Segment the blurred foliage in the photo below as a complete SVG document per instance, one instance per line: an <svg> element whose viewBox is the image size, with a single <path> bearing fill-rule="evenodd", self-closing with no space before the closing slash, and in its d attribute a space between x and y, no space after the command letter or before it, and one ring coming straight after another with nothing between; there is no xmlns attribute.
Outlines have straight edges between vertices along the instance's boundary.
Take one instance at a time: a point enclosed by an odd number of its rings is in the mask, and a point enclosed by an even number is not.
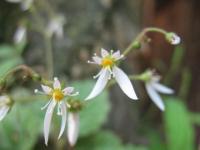
<svg viewBox="0 0 200 150"><path fill-rule="evenodd" d="M0 127L0 149L4 149L13 150L13 149L18 150L25 150L32 149L35 144L37 140L39 135L40 135L43 123L43 116L40 108L42 103L37 101L33 102L24 104L18 104L16 103L9 114L5 119L5 120L1 122Z"/></svg>
<svg viewBox="0 0 200 150"><path fill-rule="evenodd" d="M81 111L80 116L80 136L85 136L95 132L96 131L101 127L106 120L110 109L110 105L107 91L104 91L101 95L97 97L93 100L92 101L88 101L83 110ZM86 81L78 81L71 84L79 91L81 91L80 95L77 98L81 100L84 100L92 88L95 83L95 82L88 80L84 80ZM101 107L101 108L99 107L100 105Z"/></svg>
<svg viewBox="0 0 200 150"><path fill-rule="evenodd" d="M25 46L25 42L24 41L16 45L15 46L6 44L2 45L0 45L0 68L1 72L0 73L0 77L3 78L7 72L16 66L23 63L23 60L21 56Z"/></svg>
<svg viewBox="0 0 200 150"><path fill-rule="evenodd" d="M179 150L177 149L186 150L194 150L194 131L190 117L190 114L186 108L184 104L180 99L174 98L169 98L171 99L166 99L166 112L164 113L165 125L165 131L167 140L167 144L168 150Z"/></svg>

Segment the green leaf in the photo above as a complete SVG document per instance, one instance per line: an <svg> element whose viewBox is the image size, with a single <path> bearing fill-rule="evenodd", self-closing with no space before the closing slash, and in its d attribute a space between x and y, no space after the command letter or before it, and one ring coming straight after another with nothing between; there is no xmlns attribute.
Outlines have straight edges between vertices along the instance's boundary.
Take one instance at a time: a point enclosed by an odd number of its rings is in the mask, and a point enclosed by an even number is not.
<svg viewBox="0 0 200 150"><path fill-rule="evenodd" d="M163 138L162 140L160 133L155 130L149 130L148 137L150 145L149 143L149 149L152 150L166 150L166 146L163 141Z"/></svg>
<svg viewBox="0 0 200 150"><path fill-rule="evenodd" d="M76 148L78 150L124 150L124 149L119 138L111 132L107 131L101 131L91 136L86 138L82 138L82 139L78 141Z"/></svg>
<svg viewBox="0 0 200 150"><path fill-rule="evenodd" d="M25 48L27 44L27 40L25 39L19 43L15 45L15 48L17 52L19 55L22 54L25 49Z"/></svg>
<svg viewBox="0 0 200 150"><path fill-rule="evenodd" d="M10 58L11 57L16 56L16 54L14 49L15 48L9 45L0 45L0 57L2 62L2 59Z"/></svg>
<svg viewBox="0 0 200 150"><path fill-rule="evenodd" d="M14 59L7 60L0 64L0 68L1 72L0 70L0 76L1 78L11 69L15 67L20 64L22 64L22 59L20 58L12 58Z"/></svg>
<svg viewBox="0 0 200 150"><path fill-rule="evenodd" d="M165 123L166 131L167 142L168 146L168 150L194 150L194 129L193 129L189 114L183 102L178 99L174 98L172 98L166 100L166 111L164 114Z"/></svg>
<svg viewBox="0 0 200 150"><path fill-rule="evenodd" d="M43 104L42 102L37 101L33 101L30 103L26 103L22 104L16 103L13 106L13 107L6 117L0 123L0 149L21 150L28 150L32 149L36 142L41 132L43 123L43 114L40 109Z"/></svg>
<svg viewBox="0 0 200 150"><path fill-rule="evenodd" d="M80 113L80 136L85 136L92 133L96 132L103 124L106 120L110 109L110 105L108 95L108 93L104 90L101 94L92 100L88 101L87 102L87 103ZM81 100L84 100L88 95L92 89L95 83L89 80L85 80L87 81L78 81L73 83L73 87L74 86L76 90L80 91L80 95L77 97Z"/></svg>
<svg viewBox="0 0 200 150"><path fill-rule="evenodd" d="M192 123L197 125L200 126L200 113L190 113L190 116Z"/></svg>
<svg viewBox="0 0 200 150"><path fill-rule="evenodd" d="M125 146L123 150L148 150L148 148L144 146L138 146L130 144L129 144ZM159 149L153 149L156 150L161 150Z"/></svg>

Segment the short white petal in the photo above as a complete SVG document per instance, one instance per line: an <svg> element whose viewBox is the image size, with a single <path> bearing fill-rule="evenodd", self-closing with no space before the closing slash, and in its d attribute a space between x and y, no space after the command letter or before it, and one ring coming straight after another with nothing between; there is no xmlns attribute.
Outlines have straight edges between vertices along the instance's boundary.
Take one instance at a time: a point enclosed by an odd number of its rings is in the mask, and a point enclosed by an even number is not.
<svg viewBox="0 0 200 150"><path fill-rule="evenodd" d="M50 86L41 85L42 89L43 90L45 94L50 94L52 92L52 88L48 87Z"/></svg>
<svg viewBox="0 0 200 150"><path fill-rule="evenodd" d="M119 68L115 66L113 69L114 76L117 82L122 90L128 97L132 99L137 100L138 98L135 92L131 82L127 75Z"/></svg>
<svg viewBox="0 0 200 150"><path fill-rule="evenodd" d="M67 117L67 113L66 108L67 110L65 103L63 102L60 103L61 111L62 119L60 132L58 138L59 139L62 135L64 131L66 124Z"/></svg>
<svg viewBox="0 0 200 150"><path fill-rule="evenodd" d="M145 86L148 94L152 101L163 111L164 111L165 107L163 102L160 96L159 95L152 86L151 84L146 83Z"/></svg>
<svg viewBox="0 0 200 150"><path fill-rule="evenodd" d="M159 83L152 83L152 86L159 92L165 94L173 94L174 92L174 90L163 85Z"/></svg>
<svg viewBox="0 0 200 150"><path fill-rule="evenodd" d="M54 79L53 88L56 89L61 89L61 85L60 82L56 76Z"/></svg>
<svg viewBox="0 0 200 150"><path fill-rule="evenodd" d="M110 73L107 69L104 69L97 80L97 81L92 91L89 95L85 100L87 100L91 99L95 97L101 93L105 87L109 79Z"/></svg>
<svg viewBox="0 0 200 150"><path fill-rule="evenodd" d="M63 89L63 91L64 95L68 95L73 93L74 89L74 87L67 87Z"/></svg>
<svg viewBox="0 0 200 150"><path fill-rule="evenodd" d="M49 132L52 118L54 107L55 109L56 103L54 100L52 100L48 107L45 115L44 124L44 134L45 142L46 146L48 143Z"/></svg>
<svg viewBox="0 0 200 150"><path fill-rule="evenodd" d="M70 145L73 146L75 145L78 137L79 131L79 114L77 113L69 113L68 118L68 125L67 134L68 140Z"/></svg>
<svg viewBox="0 0 200 150"><path fill-rule="evenodd" d="M112 58L116 58L114 59L118 60L123 57L120 55L120 51L119 50L115 52L114 52L112 56L114 57Z"/></svg>
<svg viewBox="0 0 200 150"><path fill-rule="evenodd" d="M104 57L108 56L109 54L110 53L106 50L102 48L101 51L101 56Z"/></svg>
<svg viewBox="0 0 200 150"><path fill-rule="evenodd" d="M93 56L92 58L95 63L100 64L101 64L102 60L103 59L97 56Z"/></svg>
<svg viewBox="0 0 200 150"><path fill-rule="evenodd" d="M10 107L6 106L5 106L1 108L0 111L0 121L5 117L8 112Z"/></svg>

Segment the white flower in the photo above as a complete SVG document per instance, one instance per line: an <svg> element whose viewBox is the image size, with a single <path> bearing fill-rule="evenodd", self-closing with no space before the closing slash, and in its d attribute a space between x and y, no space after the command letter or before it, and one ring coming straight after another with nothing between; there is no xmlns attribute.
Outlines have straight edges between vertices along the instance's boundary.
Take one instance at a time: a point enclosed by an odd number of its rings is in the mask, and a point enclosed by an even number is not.
<svg viewBox="0 0 200 150"><path fill-rule="evenodd" d="M67 134L68 140L70 145L73 146L75 145L78 137L79 131L79 114L76 112L69 112L68 117L68 125Z"/></svg>
<svg viewBox="0 0 200 150"><path fill-rule="evenodd" d="M178 44L181 42L181 39L176 33L170 32L166 34L166 38L169 43L173 45L177 45Z"/></svg>
<svg viewBox="0 0 200 150"><path fill-rule="evenodd" d="M117 82L122 90L129 98L134 99L138 99L135 92L130 80L126 74L119 68L118 68L116 64L117 62L125 56L121 55L119 50L113 53L114 52L109 53L109 52L102 48L101 51L101 57L100 57L95 54L93 57L93 62L87 61L90 63L96 64L101 66L102 67L101 71L93 78L97 78L98 77L96 84L93 89L89 95L86 99L87 100L91 99L95 97L102 92L106 85L109 79L111 79L111 77L115 78Z"/></svg>
<svg viewBox="0 0 200 150"><path fill-rule="evenodd" d="M21 9L24 11L28 10L31 6L33 2L33 0L6 0L7 2L16 3L21 3Z"/></svg>
<svg viewBox="0 0 200 150"><path fill-rule="evenodd" d="M26 39L26 35L27 31L25 27L23 26L19 26L16 31L14 35L14 41L16 44L20 43Z"/></svg>
<svg viewBox="0 0 200 150"><path fill-rule="evenodd" d="M47 32L50 36L54 36L52 35L55 34L57 38L62 38L64 33L63 28L64 25L66 21L64 17L65 16L59 15L51 19L47 26Z"/></svg>
<svg viewBox="0 0 200 150"><path fill-rule="evenodd" d="M11 100L10 99L8 96L4 95L5 96L0 96L0 121L3 120L3 119L7 114L10 109Z"/></svg>
<svg viewBox="0 0 200 150"><path fill-rule="evenodd" d="M148 71L149 79L145 82L145 86L148 94L152 101L158 106L160 110L164 111L165 109L164 103L163 103L162 99L158 93L159 92L165 94L173 94L174 92L173 90L159 83L160 79L160 76L155 74L154 71L150 70Z"/></svg>
<svg viewBox="0 0 200 150"><path fill-rule="evenodd" d="M66 124L67 114L67 110L66 103L62 100L64 100L66 96L75 96L79 93L78 92L74 93L74 88L72 87L67 87L63 89L61 89L61 85L58 79L56 78L54 78L53 88L50 87L45 85L41 85L43 92L41 92L36 89L35 92L38 93L45 94L51 97L50 101L41 109L46 109L44 108L48 107L45 115L44 124L44 133L45 143L47 146L51 121L54 109L56 105L57 104L58 104L57 111L57 115L61 115L62 116L62 120L60 132L58 138L59 139L62 135L64 131Z"/></svg>

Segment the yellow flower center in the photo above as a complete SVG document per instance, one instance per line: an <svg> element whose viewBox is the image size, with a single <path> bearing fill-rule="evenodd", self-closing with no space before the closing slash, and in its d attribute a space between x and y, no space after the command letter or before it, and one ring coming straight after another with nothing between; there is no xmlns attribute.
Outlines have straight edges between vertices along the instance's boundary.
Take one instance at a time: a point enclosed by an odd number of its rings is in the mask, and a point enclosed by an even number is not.
<svg viewBox="0 0 200 150"><path fill-rule="evenodd" d="M103 58L101 65L105 68L106 67L112 67L114 64L114 59L110 58Z"/></svg>
<svg viewBox="0 0 200 150"><path fill-rule="evenodd" d="M52 94L54 99L57 101L61 101L64 97L64 96L63 92L59 89L55 89L53 90L53 94Z"/></svg>

